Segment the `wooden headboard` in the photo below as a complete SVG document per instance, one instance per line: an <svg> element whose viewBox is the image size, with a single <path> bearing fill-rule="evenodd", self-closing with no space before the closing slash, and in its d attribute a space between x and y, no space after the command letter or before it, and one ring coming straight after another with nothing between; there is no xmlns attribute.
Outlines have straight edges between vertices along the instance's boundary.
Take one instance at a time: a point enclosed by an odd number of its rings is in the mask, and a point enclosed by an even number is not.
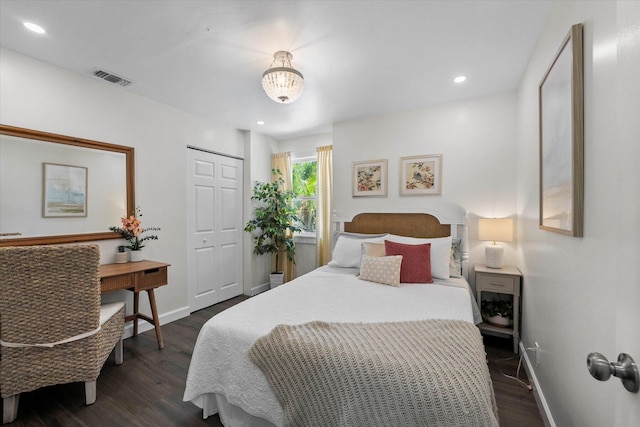
<svg viewBox="0 0 640 427"><path fill-rule="evenodd" d="M459 209L454 209L452 214L446 215L439 215L422 212L381 212L359 213L351 217L334 218L334 233L345 232L368 234L378 234L387 233L404 236L424 238L452 237L461 239L462 265L462 274L468 281L468 266L469 260L466 219L466 211Z"/></svg>
<svg viewBox="0 0 640 427"><path fill-rule="evenodd" d="M437 218L429 214L423 213L362 213L357 215L349 222L344 222L344 231L348 232L370 234L390 233L397 235L426 238L446 237L451 235L451 229L450 225L442 225Z"/></svg>

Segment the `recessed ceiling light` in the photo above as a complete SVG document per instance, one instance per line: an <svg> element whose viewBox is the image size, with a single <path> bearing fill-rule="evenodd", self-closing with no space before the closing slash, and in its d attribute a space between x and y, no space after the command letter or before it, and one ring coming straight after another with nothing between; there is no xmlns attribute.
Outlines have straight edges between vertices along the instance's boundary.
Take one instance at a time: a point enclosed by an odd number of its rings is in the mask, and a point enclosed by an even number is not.
<svg viewBox="0 0 640 427"><path fill-rule="evenodd" d="M265 123L266 122L260 120L256 122L258 125L264 125Z"/></svg>
<svg viewBox="0 0 640 427"><path fill-rule="evenodd" d="M466 77L464 76L459 76L454 79L455 84L456 83L461 83L465 81L466 79Z"/></svg>
<svg viewBox="0 0 640 427"><path fill-rule="evenodd" d="M40 26L36 24L29 22L24 22L23 25L28 29L36 33L40 34L44 34L45 32L45 30Z"/></svg>

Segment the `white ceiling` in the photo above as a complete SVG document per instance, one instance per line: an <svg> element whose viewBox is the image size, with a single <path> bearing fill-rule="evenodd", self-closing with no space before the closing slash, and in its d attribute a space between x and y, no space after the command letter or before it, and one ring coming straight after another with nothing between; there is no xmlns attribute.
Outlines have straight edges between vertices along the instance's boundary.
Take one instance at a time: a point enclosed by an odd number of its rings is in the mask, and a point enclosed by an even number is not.
<svg viewBox="0 0 640 427"><path fill-rule="evenodd" d="M87 76L95 68L107 70L133 81L125 90L243 129L249 129L280 139L328 131L335 122L420 107L516 89L554 0L448 1L201 1L137 0L123 1L0 0L0 45L18 52ZM305 88L299 100L289 105L278 104L268 98L261 88L260 75L270 66L273 52L288 49L293 55L293 66L305 75ZM22 26L22 21L31 21L46 28L46 35L33 34ZM453 84L453 77L466 74L468 80L462 84Z"/></svg>

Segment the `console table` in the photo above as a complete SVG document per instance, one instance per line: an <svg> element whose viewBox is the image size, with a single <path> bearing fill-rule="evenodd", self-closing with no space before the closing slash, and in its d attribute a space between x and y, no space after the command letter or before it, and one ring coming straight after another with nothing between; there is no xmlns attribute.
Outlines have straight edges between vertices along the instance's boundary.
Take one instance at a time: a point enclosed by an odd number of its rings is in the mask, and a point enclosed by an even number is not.
<svg viewBox="0 0 640 427"><path fill-rule="evenodd" d="M159 349L163 349L164 347L155 300L154 289L160 286L168 285L167 274L167 268L170 264L146 260L139 262L132 262L121 264L106 264L100 266L101 293L105 293L117 290L121 290L125 289L134 292L134 301L133 314L125 317L125 322L134 321L133 337L138 335L138 319L142 319L154 325ZM139 313L139 292L146 291L148 295L152 314L152 317Z"/></svg>

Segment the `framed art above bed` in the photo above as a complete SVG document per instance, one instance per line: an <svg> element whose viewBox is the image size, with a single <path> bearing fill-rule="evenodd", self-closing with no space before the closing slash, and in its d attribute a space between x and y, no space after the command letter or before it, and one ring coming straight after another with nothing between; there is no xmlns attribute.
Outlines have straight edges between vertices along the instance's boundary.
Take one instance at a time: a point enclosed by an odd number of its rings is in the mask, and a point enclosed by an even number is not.
<svg viewBox="0 0 640 427"><path fill-rule="evenodd" d="M352 163L352 197L387 197L387 167L388 161L385 159L383 160L360 161Z"/></svg>
<svg viewBox="0 0 640 427"><path fill-rule="evenodd" d="M437 154L433 155L427 155L407 157L400 158L400 196L427 195L439 195L442 191L442 154Z"/></svg>

